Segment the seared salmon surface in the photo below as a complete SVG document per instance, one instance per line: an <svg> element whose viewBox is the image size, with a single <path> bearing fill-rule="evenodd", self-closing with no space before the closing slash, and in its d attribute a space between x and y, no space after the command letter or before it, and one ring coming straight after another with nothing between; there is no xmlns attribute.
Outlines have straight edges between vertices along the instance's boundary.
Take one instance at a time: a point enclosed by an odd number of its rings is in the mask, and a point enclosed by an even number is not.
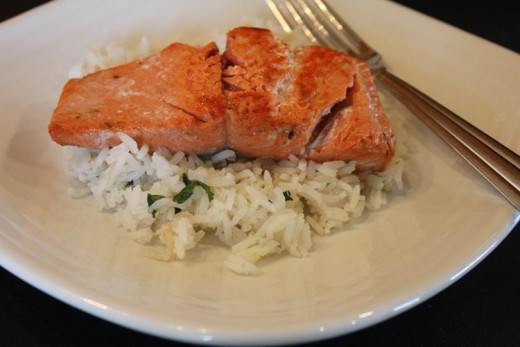
<svg viewBox="0 0 520 347"><path fill-rule="evenodd" d="M97 72L78 79L72 79L65 85L49 126L49 132L53 140L60 144L96 148L110 147L120 143L116 132L124 132L136 140L139 145L148 144L151 151L163 147L176 151L199 154L209 153L228 147L247 157L257 157L281 160L291 155L315 161L356 160L358 170L380 171L384 169L394 155L395 140L391 125L383 110L371 73L367 65L344 53L317 46L309 46L293 49L273 36L270 30L240 26L228 32L225 52L220 56L214 42L198 49L181 43L174 43L162 51L145 59Z"/></svg>
<svg viewBox="0 0 520 347"><path fill-rule="evenodd" d="M228 105L227 122L228 145L245 156L284 159L291 155L303 155L304 148L323 115L329 113L332 106L345 98L346 90L352 86L354 77L354 60L348 56L322 47L311 46L293 51L285 44L274 38L272 33L268 30L252 28L236 28L228 33L227 47L224 54L225 68L223 72L223 78Z"/></svg>
<svg viewBox="0 0 520 347"><path fill-rule="evenodd" d="M309 144L303 157L320 162L334 160L357 161L356 167L361 170L372 171L382 171L394 155L395 147L395 139L390 122L384 113L368 64L358 61L355 65L355 77L353 86L347 92L347 97L343 102L336 105L324 121L323 128Z"/></svg>
<svg viewBox="0 0 520 347"><path fill-rule="evenodd" d="M225 126L224 122L225 104L221 81L221 64L217 46L213 42L201 48L196 48L180 43L174 43L160 52L143 60L133 62L90 74L80 79L72 79L65 85L49 126L49 132L53 140L62 145L72 145L93 148L112 147L120 142L116 132L124 132L134 139L140 145L147 143L152 151L163 146L174 151L200 154L214 151L225 147Z"/></svg>

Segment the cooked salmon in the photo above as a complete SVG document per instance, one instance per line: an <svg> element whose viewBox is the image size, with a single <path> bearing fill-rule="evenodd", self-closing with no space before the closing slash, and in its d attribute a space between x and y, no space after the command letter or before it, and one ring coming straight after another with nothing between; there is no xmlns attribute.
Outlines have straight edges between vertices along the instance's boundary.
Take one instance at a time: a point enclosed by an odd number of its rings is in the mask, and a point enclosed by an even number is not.
<svg viewBox="0 0 520 347"><path fill-rule="evenodd" d="M343 160L348 161L353 160L357 161L357 168L361 170L374 171L380 171L384 169L393 156L395 149L395 137L389 120L384 113L374 81L368 65L363 62L356 62L355 67L355 77L353 86L347 92L346 99L334 106L329 115L323 118L321 127L316 129L315 136L306 148L303 157L317 161Z"/></svg>
<svg viewBox="0 0 520 347"><path fill-rule="evenodd" d="M139 145L148 144L151 151L161 147L189 153L207 153L223 148L226 142L224 118L225 112L225 98L222 90L220 57L217 46L213 43L201 48L196 48L180 43L174 43L160 52L145 59L90 74L80 79L72 79L65 85L49 126L49 132L53 140L62 145L71 145L94 148L112 147L120 142L116 132L124 132L136 140Z"/></svg>
<svg viewBox="0 0 520 347"><path fill-rule="evenodd" d="M224 89L228 102L227 127L227 140L229 146L245 156L284 159L291 155L301 155L321 117L328 113L331 107L345 98L346 90L351 87L354 79L354 60L348 56L322 47L312 46L293 51L285 44L275 38L269 30L240 27L229 32L224 56L225 68L223 72Z"/></svg>
<svg viewBox="0 0 520 347"><path fill-rule="evenodd" d="M242 27L231 30L228 34L226 50L223 55L225 64L223 75L224 88L228 103L227 128L228 145L243 155L276 159L286 159L290 154L317 161L344 160L356 160L358 169L369 170L382 170L393 156L395 144L394 136L388 119L384 113L368 66L346 54L318 46L307 46L293 51L288 46L276 39L269 30Z"/></svg>
<svg viewBox="0 0 520 347"><path fill-rule="evenodd" d="M270 30L240 26L228 32L225 52L220 56L214 42L198 49L181 43L174 43L162 51L145 59L94 73L79 79L72 79L65 86L49 126L50 136L59 144L96 148L111 147L120 142L116 132L124 132L136 140L139 145L147 143L152 151L165 146L169 150L200 154L209 153L228 147L244 156L277 159L285 159L290 155L315 161L356 160L359 170L383 170L394 154L395 140L390 123L383 111L372 75L367 65L344 53L317 46L309 46L293 49L273 36Z"/></svg>

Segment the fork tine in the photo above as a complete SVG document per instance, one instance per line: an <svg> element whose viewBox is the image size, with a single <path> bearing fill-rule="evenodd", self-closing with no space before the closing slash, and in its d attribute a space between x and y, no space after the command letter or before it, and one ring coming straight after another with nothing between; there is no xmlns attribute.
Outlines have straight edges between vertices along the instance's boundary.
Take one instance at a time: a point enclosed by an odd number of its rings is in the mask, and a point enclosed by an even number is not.
<svg viewBox="0 0 520 347"><path fill-rule="evenodd" d="M313 0L320 12L326 17L331 24L332 30L340 37L346 40L350 47L353 47L359 58L363 60L368 59L373 56L377 55L377 52L368 45L342 18L338 13L323 0Z"/></svg>
<svg viewBox="0 0 520 347"><path fill-rule="evenodd" d="M290 33L296 31L300 28L309 41L314 44L318 42L316 38L303 22L292 4L283 0L265 0L271 11L283 29L286 33Z"/></svg>
<svg viewBox="0 0 520 347"><path fill-rule="evenodd" d="M302 29L307 38L314 44L318 43L324 46L335 49L345 51L355 56L359 54L355 47L358 46L357 41L350 41L344 32L341 31L342 25L337 21L331 23L329 19L335 20L332 15L321 1L317 1L287 0L265 0L271 11L286 33L290 33L299 29ZM355 43L354 47L351 42Z"/></svg>
<svg viewBox="0 0 520 347"><path fill-rule="evenodd" d="M278 3L274 0L264 0L277 20L282 27L282 28L286 33L290 33L294 30L295 26L293 22L294 19L287 15L285 8L280 7Z"/></svg>
<svg viewBox="0 0 520 347"><path fill-rule="evenodd" d="M361 48L360 39L350 30L342 30L346 26L341 24L341 19L338 15L337 19L334 13L320 0L304 0L305 3L315 19L316 19L325 30L326 35L330 36L336 43L337 46L344 51L348 46L348 52L354 55L358 55L362 52Z"/></svg>
<svg viewBox="0 0 520 347"><path fill-rule="evenodd" d="M380 67L380 57L375 50L371 48L343 21L339 15L322 0L289 0L285 2L287 7L291 7L289 11L298 23L309 31L318 43L326 47L338 50L343 51L362 60L367 60L375 70Z"/></svg>
<svg viewBox="0 0 520 347"><path fill-rule="evenodd" d="M300 22L301 25L306 27L310 31L317 41L323 46L334 49L341 50L345 47L339 44L331 37L326 29L320 22L311 9L303 1L293 0L288 0L287 3L291 5L294 10L293 16L295 16L296 20Z"/></svg>
<svg viewBox="0 0 520 347"><path fill-rule="evenodd" d="M336 42L335 48L343 51L361 60L367 61L370 65L372 70L378 70L382 67L382 59L380 55L360 38L352 28L323 0L298 0L301 2L305 2L309 12L313 13L314 22L319 21L320 31L332 39Z"/></svg>

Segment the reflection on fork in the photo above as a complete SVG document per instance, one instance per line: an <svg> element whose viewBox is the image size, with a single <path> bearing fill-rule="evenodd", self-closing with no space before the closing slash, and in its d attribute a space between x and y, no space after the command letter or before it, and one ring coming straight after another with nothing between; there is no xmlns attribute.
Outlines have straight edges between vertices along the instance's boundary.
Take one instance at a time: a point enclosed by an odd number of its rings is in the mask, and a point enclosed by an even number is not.
<svg viewBox="0 0 520 347"><path fill-rule="evenodd" d="M311 43L346 52L355 57L369 63L376 79L386 86L390 92L414 114L449 145L497 189L516 209L520 211L520 156L501 144L442 105L391 73L385 69L380 55L360 38L342 19L331 7L322 0L265 0L270 9L285 32L289 33L294 31L301 30Z"/></svg>

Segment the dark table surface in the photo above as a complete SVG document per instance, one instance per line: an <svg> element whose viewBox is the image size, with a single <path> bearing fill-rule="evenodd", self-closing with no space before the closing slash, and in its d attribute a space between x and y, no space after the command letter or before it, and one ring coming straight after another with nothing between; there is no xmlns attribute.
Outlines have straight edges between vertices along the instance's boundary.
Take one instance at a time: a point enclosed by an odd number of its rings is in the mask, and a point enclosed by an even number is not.
<svg viewBox="0 0 520 347"><path fill-rule="evenodd" d="M317 346L332 344L355 346L520 346L520 244L520 228L518 224L511 233L495 250L467 275L440 293L418 306L398 316L374 326L352 334L313 344ZM185 344L165 340L132 331L94 317L67 305L34 288L0 268L0 346L90 346L117 345L140 346L181 346ZM397 2L520 53L520 22L515 2L503 1L486 2L482 5L448 1L420 0L399 0ZM41 0L9 1L0 1L0 22L45 2Z"/></svg>

